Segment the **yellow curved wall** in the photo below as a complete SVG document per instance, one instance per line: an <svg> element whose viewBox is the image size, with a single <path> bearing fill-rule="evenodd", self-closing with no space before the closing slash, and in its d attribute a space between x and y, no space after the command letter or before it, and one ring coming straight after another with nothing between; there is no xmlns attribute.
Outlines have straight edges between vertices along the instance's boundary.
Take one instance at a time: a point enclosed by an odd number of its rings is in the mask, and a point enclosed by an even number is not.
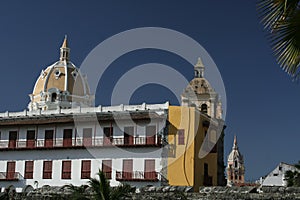
<svg viewBox="0 0 300 200"><path fill-rule="evenodd" d="M202 144L205 137L205 127L202 126L204 120L210 120L193 107L174 106L170 106L169 109L168 119L169 123L169 130L168 137L169 147L168 163L167 176L170 185L183 186L193 186L195 191L198 191L199 187L203 186L204 176L204 163L208 163L208 175L212 177L212 185L217 185L217 153L210 153L201 159L198 158L198 154ZM178 144L178 130L180 129L184 130L184 145Z"/></svg>

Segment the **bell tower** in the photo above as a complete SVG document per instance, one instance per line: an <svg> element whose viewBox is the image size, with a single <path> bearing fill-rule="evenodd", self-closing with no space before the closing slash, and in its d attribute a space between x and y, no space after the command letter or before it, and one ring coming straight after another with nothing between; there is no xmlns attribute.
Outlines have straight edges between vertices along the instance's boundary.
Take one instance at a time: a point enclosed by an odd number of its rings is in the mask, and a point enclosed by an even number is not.
<svg viewBox="0 0 300 200"><path fill-rule="evenodd" d="M195 66L194 67L194 76L193 80L191 80L189 84L183 92L181 96L181 105L184 106L195 107L203 113L213 118L220 119L222 119L222 105L218 95L212 87L211 87L209 82L204 78L205 67L200 57L198 60Z"/></svg>
<svg viewBox="0 0 300 200"><path fill-rule="evenodd" d="M243 157L239 151L237 143L237 139L236 136L235 136L232 150L228 157L227 168L227 186L233 186L237 185L237 186L242 184L245 182L244 178L245 170L244 165L244 161Z"/></svg>

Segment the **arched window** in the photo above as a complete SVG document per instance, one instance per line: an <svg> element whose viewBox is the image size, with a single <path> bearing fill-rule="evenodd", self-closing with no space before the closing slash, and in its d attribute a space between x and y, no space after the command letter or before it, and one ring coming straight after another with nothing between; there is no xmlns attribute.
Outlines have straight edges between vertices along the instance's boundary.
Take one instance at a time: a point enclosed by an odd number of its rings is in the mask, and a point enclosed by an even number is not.
<svg viewBox="0 0 300 200"><path fill-rule="evenodd" d="M55 102L57 97L57 94L56 93L52 93L51 100L51 102Z"/></svg>
<svg viewBox="0 0 300 200"><path fill-rule="evenodd" d="M235 168L239 167L238 166L238 163L236 159L235 161Z"/></svg>
<svg viewBox="0 0 300 200"><path fill-rule="evenodd" d="M196 70L194 70L194 76L197 77L199 76L199 72Z"/></svg>
<svg viewBox="0 0 300 200"><path fill-rule="evenodd" d="M207 104L202 104L201 107L201 112L206 113L207 113Z"/></svg>

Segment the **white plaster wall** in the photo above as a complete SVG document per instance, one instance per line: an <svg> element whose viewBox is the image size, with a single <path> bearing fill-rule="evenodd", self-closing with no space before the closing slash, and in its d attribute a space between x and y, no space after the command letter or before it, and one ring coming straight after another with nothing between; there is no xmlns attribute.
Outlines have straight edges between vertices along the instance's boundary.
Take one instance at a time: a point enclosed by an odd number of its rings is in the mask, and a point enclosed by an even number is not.
<svg viewBox="0 0 300 200"><path fill-rule="evenodd" d="M122 171L123 159L133 159L133 171L144 171L144 167L145 159L155 159L155 168L158 173L162 170L161 161L161 150L158 148L132 148L128 149L122 148L112 148L99 148L88 150L82 149L50 150L10 151L0 152L1 161L0 162L0 172L6 172L6 167L7 161L16 161L16 172L18 172L24 177L25 160L34 160L34 170L33 179L26 179L19 181L14 181L10 182L4 181L0 181L0 187L3 188L7 187L12 184L17 186L18 191L20 191L27 185L35 186L34 182L38 181L38 187L42 187L43 185L60 186L68 184L78 185L87 184L88 179L81 179L81 160L91 160L91 176L95 176L102 164L102 160L112 160L112 174L111 185L114 186L121 184L116 179L116 171ZM71 170L72 168L71 179L66 180L61 178L62 161L72 160ZM52 159L52 179L42 179L43 169L43 161ZM127 182L138 187L145 185L158 185L161 183L151 182L142 183L140 182L131 182Z"/></svg>
<svg viewBox="0 0 300 200"><path fill-rule="evenodd" d="M294 166L285 164L286 163L280 163L272 172L268 174L262 182L262 185L265 186L286 186L285 176L284 176L286 172L290 170L293 171L297 170ZM281 167L281 170L278 168Z"/></svg>

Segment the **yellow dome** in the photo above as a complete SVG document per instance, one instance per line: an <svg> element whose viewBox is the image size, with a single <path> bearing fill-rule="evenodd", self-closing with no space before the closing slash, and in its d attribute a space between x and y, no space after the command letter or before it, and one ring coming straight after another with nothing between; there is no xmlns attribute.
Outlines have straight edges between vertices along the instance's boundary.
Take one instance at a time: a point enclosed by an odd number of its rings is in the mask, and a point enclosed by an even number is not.
<svg viewBox="0 0 300 200"><path fill-rule="evenodd" d="M85 105L90 106L92 101L92 97L90 94L89 87L86 78L82 75L77 67L73 63L69 61L69 54L70 50L67 46L67 38L65 38L63 44L61 48L60 60L49 66L44 70L43 69L41 73L36 82L34 87L33 92L30 96L32 101L28 104L29 110L44 109L42 110L53 109L57 109L58 107L65 108L69 108L76 104L77 105Z"/></svg>

